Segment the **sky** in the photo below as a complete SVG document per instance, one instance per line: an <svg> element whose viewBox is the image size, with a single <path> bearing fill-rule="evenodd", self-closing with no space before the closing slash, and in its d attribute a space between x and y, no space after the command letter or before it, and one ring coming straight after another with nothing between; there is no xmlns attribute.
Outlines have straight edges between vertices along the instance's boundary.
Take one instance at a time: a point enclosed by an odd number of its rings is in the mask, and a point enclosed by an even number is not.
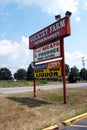
<svg viewBox="0 0 87 130"><path fill-rule="evenodd" d="M80 69L83 68L82 60L82 56L85 64L85 66L86 70L87 68L87 18L87 0L4 0L0 0L0 68L5 67L6 67L11 70L12 73L15 73L18 69L22 68L28 70L26 69L30 66L29 65L33 60L33 50L29 50L29 36L55 22L55 15L56 15L60 14L62 18L63 17L65 16L65 13L68 9L68 11L72 12L72 14L70 18L71 24L71 36L64 38L65 59L65 63L69 65L71 67L75 66Z"/></svg>

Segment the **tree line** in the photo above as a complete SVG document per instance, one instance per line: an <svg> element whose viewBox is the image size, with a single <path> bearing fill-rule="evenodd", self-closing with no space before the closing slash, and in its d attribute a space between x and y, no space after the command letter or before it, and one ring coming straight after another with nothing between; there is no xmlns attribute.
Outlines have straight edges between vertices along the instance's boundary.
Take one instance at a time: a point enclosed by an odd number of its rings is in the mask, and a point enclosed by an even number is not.
<svg viewBox="0 0 87 130"><path fill-rule="evenodd" d="M33 80L34 76L34 70L32 66L32 62L27 69L28 70L23 69L19 69L15 72L13 76L12 75L11 71L7 68L6 67L4 68L0 68L0 80L10 80L14 79L19 80L27 80L28 81ZM87 69L83 68L80 70L75 66L74 66L70 68L68 64L65 64L66 71L66 75L67 79L70 83L74 83L81 80L83 81L87 81Z"/></svg>

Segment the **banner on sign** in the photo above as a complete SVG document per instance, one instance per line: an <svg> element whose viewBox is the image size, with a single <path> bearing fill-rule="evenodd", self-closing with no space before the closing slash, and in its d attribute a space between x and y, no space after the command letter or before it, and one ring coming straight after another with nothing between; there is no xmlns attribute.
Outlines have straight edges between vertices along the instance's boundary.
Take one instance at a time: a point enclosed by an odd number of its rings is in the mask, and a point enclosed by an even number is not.
<svg viewBox="0 0 87 130"><path fill-rule="evenodd" d="M60 57L61 53L60 55L60 40L57 41L52 43L36 49L34 49L34 61L36 62L40 62L46 60L48 60Z"/></svg>
<svg viewBox="0 0 87 130"><path fill-rule="evenodd" d="M54 61L52 62L46 63L37 65L35 66L34 77L37 78L54 78L61 77L61 61Z"/></svg>

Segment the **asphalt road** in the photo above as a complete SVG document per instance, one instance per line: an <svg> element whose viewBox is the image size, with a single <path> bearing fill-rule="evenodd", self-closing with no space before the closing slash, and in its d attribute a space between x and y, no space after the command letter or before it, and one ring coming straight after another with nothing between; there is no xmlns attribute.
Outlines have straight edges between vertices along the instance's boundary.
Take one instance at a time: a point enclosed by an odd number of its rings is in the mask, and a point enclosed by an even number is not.
<svg viewBox="0 0 87 130"><path fill-rule="evenodd" d="M25 86L23 87L8 88L0 88L0 93L4 94L9 93L15 93L24 92L28 92L33 91L33 87L32 86L28 87ZM41 90L45 90L59 88L63 88L63 84L57 84L59 85L55 84L57 85L46 85L40 86L36 86L36 89L39 90L40 89ZM79 87L83 87L87 88L87 83L78 83L74 84L66 84L66 87L72 88Z"/></svg>
<svg viewBox="0 0 87 130"><path fill-rule="evenodd" d="M83 119L85 120L82 120L69 126L67 126L61 130L87 130L87 119Z"/></svg>

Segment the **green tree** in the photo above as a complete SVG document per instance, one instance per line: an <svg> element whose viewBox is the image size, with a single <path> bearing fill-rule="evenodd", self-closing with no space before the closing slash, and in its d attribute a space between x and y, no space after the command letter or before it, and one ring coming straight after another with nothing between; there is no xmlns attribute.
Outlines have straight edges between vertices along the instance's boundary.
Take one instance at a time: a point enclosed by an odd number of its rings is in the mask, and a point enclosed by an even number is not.
<svg viewBox="0 0 87 130"><path fill-rule="evenodd" d="M26 70L24 69L18 69L16 73L14 73L14 78L18 80L24 80L26 77Z"/></svg>
<svg viewBox="0 0 87 130"><path fill-rule="evenodd" d="M34 78L34 69L32 65L32 63L31 63L28 68L27 70L26 79L27 80L33 80Z"/></svg>
<svg viewBox="0 0 87 130"><path fill-rule="evenodd" d="M82 80L87 80L87 70L84 68L83 67L80 71L80 76Z"/></svg>
<svg viewBox="0 0 87 130"><path fill-rule="evenodd" d="M73 67L72 67L69 75L68 80L70 83L74 83L78 81L76 80L79 80L79 69L75 66Z"/></svg>
<svg viewBox="0 0 87 130"><path fill-rule="evenodd" d="M5 67L6 68L1 68L0 71L0 80L8 80L12 79L12 75L10 70Z"/></svg>

